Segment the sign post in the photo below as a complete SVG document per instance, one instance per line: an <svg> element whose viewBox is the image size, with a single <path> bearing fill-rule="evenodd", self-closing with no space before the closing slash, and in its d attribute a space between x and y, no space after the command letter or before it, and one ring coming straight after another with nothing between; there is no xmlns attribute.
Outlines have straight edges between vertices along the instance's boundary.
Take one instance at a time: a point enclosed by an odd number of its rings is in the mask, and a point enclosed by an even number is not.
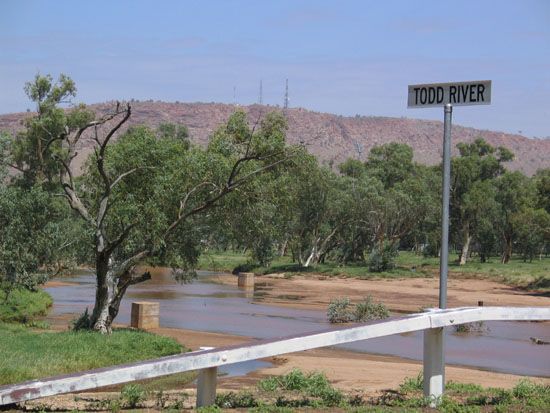
<svg viewBox="0 0 550 413"><path fill-rule="evenodd" d="M440 262L439 308L444 310L447 306L447 290L449 243L449 215L450 181L451 135L452 112L453 106L476 105L491 104L491 80L481 81L412 85L408 86L408 108L415 108L444 106L443 170L442 185L441 245ZM445 380L444 333L442 327L424 331L424 396L431 398L431 407L436 407L440 400L444 390Z"/></svg>

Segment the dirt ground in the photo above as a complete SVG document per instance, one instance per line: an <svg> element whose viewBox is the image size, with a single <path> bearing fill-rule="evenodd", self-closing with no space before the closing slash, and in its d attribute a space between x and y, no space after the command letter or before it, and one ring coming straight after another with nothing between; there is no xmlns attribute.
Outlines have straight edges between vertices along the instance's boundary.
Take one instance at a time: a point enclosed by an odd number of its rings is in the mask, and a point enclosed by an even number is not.
<svg viewBox="0 0 550 413"><path fill-rule="evenodd" d="M418 278L361 280L353 278L339 278L314 275L286 278L283 273L270 275L256 276L256 286L261 292L261 302L266 304L308 309L325 310L332 299L347 296L353 301L362 300L369 294L377 301L381 301L393 312L418 312L425 308L438 307L439 285L438 278ZM448 307L477 306L480 300L486 306L550 306L550 299L540 294L528 292L490 280L476 279L448 278ZM216 281L226 284L237 284L236 276L227 275L219 275Z"/></svg>

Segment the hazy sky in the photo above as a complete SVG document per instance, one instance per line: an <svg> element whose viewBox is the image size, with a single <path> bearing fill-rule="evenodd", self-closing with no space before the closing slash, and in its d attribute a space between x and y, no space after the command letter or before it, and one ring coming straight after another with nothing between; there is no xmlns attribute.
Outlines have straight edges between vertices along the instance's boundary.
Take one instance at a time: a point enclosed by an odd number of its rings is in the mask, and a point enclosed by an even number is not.
<svg viewBox="0 0 550 413"><path fill-rule="evenodd" d="M131 98L189 102L198 101L233 102L234 85L238 104L258 102L260 80L263 79L263 102L282 105L285 79L289 78L290 106L346 115L375 115L433 119L442 120L442 109L406 109L407 84L493 79L492 105L455 108L454 123L480 128L522 133L528 136L550 136L550 0L494 1L319 1L137 1L40 1L2 0L0 4L0 113L23 111L32 106L24 94L23 85L37 73L67 74L75 80L78 88L77 101L88 103Z"/></svg>

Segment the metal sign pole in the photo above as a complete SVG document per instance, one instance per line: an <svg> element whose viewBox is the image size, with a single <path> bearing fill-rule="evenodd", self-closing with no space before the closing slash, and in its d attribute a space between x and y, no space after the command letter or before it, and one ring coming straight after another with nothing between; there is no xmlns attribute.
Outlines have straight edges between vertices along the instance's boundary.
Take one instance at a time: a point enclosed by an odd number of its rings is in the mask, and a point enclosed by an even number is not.
<svg viewBox="0 0 550 413"><path fill-rule="evenodd" d="M450 188L450 169L451 147L451 132L452 108L452 104L444 104L444 130L443 165L443 181L442 204L442 224L441 243L440 268L439 308L444 309L447 305L447 288L449 245L449 210Z"/></svg>
<svg viewBox="0 0 550 413"><path fill-rule="evenodd" d="M442 190L441 234L440 274L439 297L439 308L444 310L447 306L447 288L449 249L449 214L451 158L451 134L452 106L481 105L491 104L491 98L492 80L484 81L478 81L409 85L407 107L414 108L444 106L444 126ZM445 336L442 326L425 330L424 335L424 395L430 398L430 406L435 407L440 403L445 387Z"/></svg>

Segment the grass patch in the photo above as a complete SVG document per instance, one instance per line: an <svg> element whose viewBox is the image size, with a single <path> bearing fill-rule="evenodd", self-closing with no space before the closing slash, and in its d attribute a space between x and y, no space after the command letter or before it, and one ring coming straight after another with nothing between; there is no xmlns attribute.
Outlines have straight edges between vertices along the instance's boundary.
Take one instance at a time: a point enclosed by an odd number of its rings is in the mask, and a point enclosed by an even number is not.
<svg viewBox="0 0 550 413"><path fill-rule="evenodd" d="M511 391L497 388L485 388L476 384L464 384L450 381L446 385L445 395L442 399L439 407L434 411L459 413L476 412L550 412L550 386L538 384L527 380L521 380ZM381 412L400 411L404 410L409 411L423 411L429 404L429 400L424 397L422 391L422 378L421 374L415 379L406 379L397 392L393 391L386 392L376 399L371 400L371 404L377 406Z"/></svg>
<svg viewBox="0 0 550 413"><path fill-rule="evenodd" d="M270 377L259 382L255 391L230 392L218 395L215 407L207 411L222 411L221 409L247 408L251 412L268 412L317 411L368 412L417 412L436 411L446 413L495 412L550 412L550 387L525 380L520 381L512 390L493 388L485 388L476 384L467 384L447 382L445 395L440 402L438 409L429 409L430 400L422 395L422 372L415 378L406 379L397 390L388 390L378 397L367 399L360 394L348 394L334 388L323 373L315 372L306 374L296 369L285 375Z"/></svg>
<svg viewBox="0 0 550 413"><path fill-rule="evenodd" d="M348 404L344 393L334 388L323 373L317 372L306 374L299 369L295 369L286 375L264 379L258 383L258 389L264 392L278 395L275 402L275 407L304 407L308 406L315 407L327 407L344 406Z"/></svg>
<svg viewBox="0 0 550 413"><path fill-rule="evenodd" d="M102 335L91 331L41 332L34 332L22 326L0 323L0 347L2 354L0 358L0 385L19 382L33 379L137 361L165 356L180 353L186 350L173 339L145 332L125 329L117 329L110 335Z"/></svg>
<svg viewBox="0 0 550 413"><path fill-rule="evenodd" d="M48 310L52 306L53 301L50 295L41 290L36 291L32 291L22 288L21 288L12 291L6 300L0 291L0 321L6 322L29 323L36 317L46 315Z"/></svg>

